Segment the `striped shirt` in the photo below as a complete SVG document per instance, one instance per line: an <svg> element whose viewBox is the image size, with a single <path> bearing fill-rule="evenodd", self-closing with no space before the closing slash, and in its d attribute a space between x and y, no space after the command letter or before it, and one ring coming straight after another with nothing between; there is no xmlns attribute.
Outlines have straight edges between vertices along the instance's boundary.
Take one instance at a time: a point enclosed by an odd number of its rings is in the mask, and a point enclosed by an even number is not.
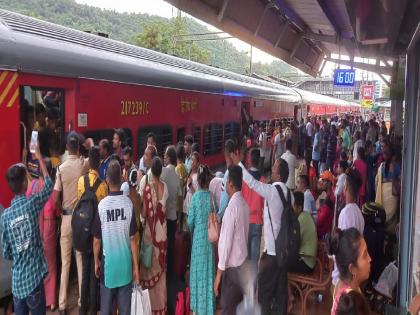
<svg viewBox="0 0 420 315"><path fill-rule="evenodd" d="M20 299L26 298L40 283L47 272L47 268L40 236L39 227L39 215L50 196L52 191L52 182L49 176L46 176L43 190L28 197L24 195L16 195L13 199L10 207L5 210L0 220L0 225L2 249L2 253L5 258L13 261L12 272L12 292L14 296Z"/></svg>
<svg viewBox="0 0 420 315"><path fill-rule="evenodd" d="M132 281L132 262L130 242L130 237L135 235L137 228L135 217L133 213L133 205L130 199L120 191L116 192L109 192L108 196L101 200L98 206L98 214L95 218L93 229L93 233L96 239L102 239L104 262L104 268L102 268L104 275L104 283L107 288L115 288L124 286L128 284Z"/></svg>

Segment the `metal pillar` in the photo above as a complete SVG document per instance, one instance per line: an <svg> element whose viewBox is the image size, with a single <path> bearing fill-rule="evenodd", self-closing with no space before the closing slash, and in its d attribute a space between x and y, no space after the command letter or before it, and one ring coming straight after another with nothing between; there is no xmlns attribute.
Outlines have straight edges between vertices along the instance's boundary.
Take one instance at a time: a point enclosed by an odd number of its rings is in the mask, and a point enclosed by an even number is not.
<svg viewBox="0 0 420 315"><path fill-rule="evenodd" d="M390 95L391 99L391 125L393 128L395 136L403 136L403 113L404 85L404 79L405 67L406 61L404 57L400 57L398 61L394 63L391 80L391 91Z"/></svg>
<svg viewBox="0 0 420 315"><path fill-rule="evenodd" d="M420 31L419 27L409 47L407 55L406 78L405 77L406 87L405 97L404 134L402 179L401 204L400 229L399 275L398 282L398 297L397 302L399 307L407 307L411 297L411 291L413 279L412 257L413 239L415 231L414 226L415 212L417 211L416 200L419 165L419 145L420 135L418 134L419 122L418 123L419 116L418 101L419 75Z"/></svg>

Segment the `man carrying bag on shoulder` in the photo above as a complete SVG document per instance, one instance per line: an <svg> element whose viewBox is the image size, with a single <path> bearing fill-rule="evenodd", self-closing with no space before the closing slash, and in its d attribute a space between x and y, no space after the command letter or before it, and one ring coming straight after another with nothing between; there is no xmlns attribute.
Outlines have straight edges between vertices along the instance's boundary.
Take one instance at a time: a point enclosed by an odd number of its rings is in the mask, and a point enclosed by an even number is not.
<svg viewBox="0 0 420 315"><path fill-rule="evenodd" d="M246 184L259 195L265 199L264 206L263 221L263 231L265 243L264 252L260 261L258 276L258 300L261 306L261 313L265 315L272 314L287 314L288 295L287 282L287 262L291 256L294 256L295 240L291 237L287 237L287 243L279 237L279 233L285 235L286 230L280 233L282 227L287 228L286 221L289 216L283 215L284 209L288 210L284 214L289 214L290 207L294 202L293 194L291 194L286 185L289 173L288 165L286 161L282 159L277 159L273 165L271 174L272 184L266 184L256 180L246 169L240 161L240 157L233 153L231 157L235 164L240 165L243 170L243 179ZM287 205L283 203L282 199L287 199ZM279 192L284 193L281 197Z"/></svg>

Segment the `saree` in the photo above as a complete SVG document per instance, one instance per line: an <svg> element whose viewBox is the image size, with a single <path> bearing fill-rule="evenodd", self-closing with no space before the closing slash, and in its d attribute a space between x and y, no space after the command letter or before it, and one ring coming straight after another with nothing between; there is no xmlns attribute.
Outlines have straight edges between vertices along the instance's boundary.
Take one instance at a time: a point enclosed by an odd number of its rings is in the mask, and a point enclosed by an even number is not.
<svg viewBox="0 0 420 315"><path fill-rule="evenodd" d="M152 313L155 315L164 315L167 311L166 267L167 241L167 230L165 209L161 200L157 200L157 192L153 189L151 185L147 184L144 189L143 196L143 205L146 215L144 227L144 236L145 242L153 245L152 264L149 269L143 268L140 269L140 284L143 289L148 289L149 291Z"/></svg>
<svg viewBox="0 0 420 315"><path fill-rule="evenodd" d="M392 181L383 182L382 163L379 167L376 179L376 195L375 202L381 204L385 210L386 216L386 221L385 228L388 233L395 231L396 218L395 216L398 205L398 197L393 195Z"/></svg>

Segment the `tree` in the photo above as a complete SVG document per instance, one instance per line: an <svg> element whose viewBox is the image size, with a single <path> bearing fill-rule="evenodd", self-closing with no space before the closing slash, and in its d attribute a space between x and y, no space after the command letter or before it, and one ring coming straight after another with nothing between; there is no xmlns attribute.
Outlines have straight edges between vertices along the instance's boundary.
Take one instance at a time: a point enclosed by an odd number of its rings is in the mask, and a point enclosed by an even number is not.
<svg viewBox="0 0 420 315"><path fill-rule="evenodd" d="M209 52L202 48L192 41L184 41L181 35L186 34L187 32L187 24L185 18L177 17L166 21L158 21L147 25L141 33L137 37L135 41L136 45L153 50L202 63L207 64L209 60Z"/></svg>

